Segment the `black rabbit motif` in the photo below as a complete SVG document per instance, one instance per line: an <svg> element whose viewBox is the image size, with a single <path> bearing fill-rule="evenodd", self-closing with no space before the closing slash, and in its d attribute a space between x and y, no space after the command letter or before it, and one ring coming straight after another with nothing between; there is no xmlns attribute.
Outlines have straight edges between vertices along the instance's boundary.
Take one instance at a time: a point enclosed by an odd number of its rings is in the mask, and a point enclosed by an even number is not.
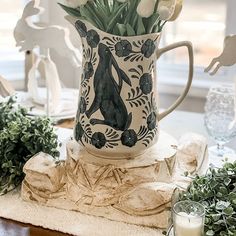
<svg viewBox="0 0 236 236"><path fill-rule="evenodd" d="M118 64L115 59L110 50L104 43L100 43L98 47L99 63L96 71L94 77L94 87L95 97L93 102L90 108L86 112L87 117L90 118L99 108L101 113L105 120L91 119L90 122L93 125L99 124L103 125L107 125L117 130L124 131L128 129L131 123L132 119L132 113L128 113L127 109L120 95L123 84L123 81L131 87L131 82L129 78L124 71L119 68ZM112 73L112 67L114 67L116 71L118 76L119 82L117 83Z"/></svg>

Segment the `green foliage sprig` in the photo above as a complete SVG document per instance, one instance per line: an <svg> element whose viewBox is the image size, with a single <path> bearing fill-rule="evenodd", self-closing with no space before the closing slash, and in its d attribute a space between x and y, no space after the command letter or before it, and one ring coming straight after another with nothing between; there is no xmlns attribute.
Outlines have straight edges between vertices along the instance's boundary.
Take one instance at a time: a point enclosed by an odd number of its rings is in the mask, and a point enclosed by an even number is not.
<svg viewBox="0 0 236 236"><path fill-rule="evenodd" d="M160 15L156 10L150 16L146 18L140 16L137 12L137 8L140 0L121 1L115 0L110 1L108 0L94 0L92 1L88 1L87 3L76 8L73 8L60 3L58 3L68 14L82 20L86 20L92 24L99 29L106 32L116 35L125 36L129 36L140 35L159 32L162 31L163 26L165 25L166 21L161 19ZM154 8L157 9L159 0L157 0Z"/></svg>
<svg viewBox="0 0 236 236"><path fill-rule="evenodd" d="M180 200L191 200L202 203L206 208L205 233L206 236L211 236L215 235L220 236L236 236L236 162L232 163L226 163L223 168L217 169L210 169L208 174L201 177L197 176L191 184L188 189L180 198Z"/></svg>
<svg viewBox="0 0 236 236"><path fill-rule="evenodd" d="M37 118L29 117L28 118L26 109L15 105L15 100L11 97L8 101L0 103L0 195L5 193L9 190L19 185L24 178L23 169L24 164L34 155L42 151L51 155L56 158L60 155L57 149L58 145L57 136L54 132L53 125L52 127L51 122L48 118L36 117Z"/></svg>

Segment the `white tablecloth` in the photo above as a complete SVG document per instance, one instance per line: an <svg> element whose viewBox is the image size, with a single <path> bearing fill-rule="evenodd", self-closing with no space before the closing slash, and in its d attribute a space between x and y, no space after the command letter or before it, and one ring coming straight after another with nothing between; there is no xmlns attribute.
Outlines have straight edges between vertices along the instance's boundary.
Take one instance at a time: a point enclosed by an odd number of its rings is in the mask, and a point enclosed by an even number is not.
<svg viewBox="0 0 236 236"><path fill-rule="evenodd" d="M172 135L177 139L185 133L190 132L194 132L202 135L208 138L208 140L209 146L214 145L215 145L215 143L211 137L210 138L204 126L204 115L200 113L187 112L181 111L175 111L169 115L162 120L160 122L160 127L167 132ZM236 150L236 138L226 145L232 148Z"/></svg>

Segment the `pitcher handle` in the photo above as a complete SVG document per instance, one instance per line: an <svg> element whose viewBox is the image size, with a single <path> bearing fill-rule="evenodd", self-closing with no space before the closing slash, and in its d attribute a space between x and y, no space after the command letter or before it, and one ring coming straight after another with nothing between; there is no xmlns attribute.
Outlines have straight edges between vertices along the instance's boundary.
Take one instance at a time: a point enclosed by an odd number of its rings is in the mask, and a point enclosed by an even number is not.
<svg viewBox="0 0 236 236"><path fill-rule="evenodd" d="M174 43L168 46L161 49L158 49L156 53L157 57L157 59L163 54L173 49L175 49L181 47L187 47L189 56L189 69L188 80L185 88L183 92L175 102L165 111L159 114L157 118L159 122L161 120L172 112L181 104L188 93L190 89L192 82L193 78L193 74L194 68L193 69L194 64L193 51L192 43L188 41L182 41L184 42L180 42Z"/></svg>

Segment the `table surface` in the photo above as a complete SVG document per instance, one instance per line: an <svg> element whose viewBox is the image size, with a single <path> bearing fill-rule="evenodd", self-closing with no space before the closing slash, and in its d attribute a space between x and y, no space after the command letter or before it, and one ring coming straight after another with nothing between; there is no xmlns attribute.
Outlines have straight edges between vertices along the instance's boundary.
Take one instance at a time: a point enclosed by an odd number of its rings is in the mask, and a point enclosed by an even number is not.
<svg viewBox="0 0 236 236"><path fill-rule="evenodd" d="M164 130L178 139L182 134L189 132L195 132L203 135L207 137L208 136L204 127L203 116L202 114L179 111L175 111L167 117L163 119L160 123L161 129ZM49 230L46 230L41 228L12 221L3 219L0 219L0 236L65 236L69 234L65 234ZM235 140L229 145L231 146L235 146ZM213 142L209 139L209 143L211 146ZM65 127L71 126L67 123Z"/></svg>

